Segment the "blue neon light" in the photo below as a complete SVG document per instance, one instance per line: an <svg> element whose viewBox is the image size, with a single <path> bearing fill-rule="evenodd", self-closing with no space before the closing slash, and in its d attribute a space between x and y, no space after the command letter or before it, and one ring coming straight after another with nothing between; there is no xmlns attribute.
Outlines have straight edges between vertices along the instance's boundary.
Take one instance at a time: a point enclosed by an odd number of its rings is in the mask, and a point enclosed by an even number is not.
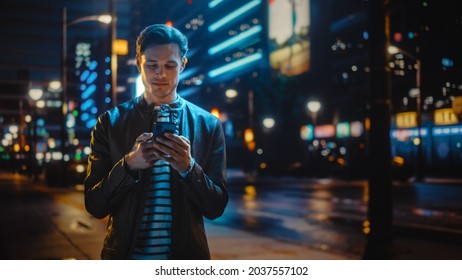
<svg viewBox="0 0 462 280"><path fill-rule="evenodd" d="M368 40L369 38L369 33L366 31L364 31L363 34L363 38L364 40Z"/></svg>
<svg viewBox="0 0 462 280"><path fill-rule="evenodd" d="M179 92L180 96L185 97L190 96L194 94L199 91L199 88L197 87L189 87L186 89L182 90Z"/></svg>
<svg viewBox="0 0 462 280"><path fill-rule="evenodd" d="M89 70L95 70L97 66L97 62L96 61L92 61L89 66L89 68L88 66Z"/></svg>
<svg viewBox="0 0 462 280"><path fill-rule="evenodd" d="M448 58L443 58L442 61L442 65L445 67L450 67L454 66L454 61L452 59Z"/></svg>
<svg viewBox="0 0 462 280"><path fill-rule="evenodd" d="M247 64L253 62L262 58L262 54L260 53L256 53L235 61L215 69L210 71L208 74L209 77L213 78L227 72L235 69L239 67Z"/></svg>
<svg viewBox="0 0 462 280"><path fill-rule="evenodd" d="M45 124L45 120L43 118L39 118L38 120L37 118L36 124L37 122L37 126L44 126Z"/></svg>
<svg viewBox="0 0 462 280"><path fill-rule="evenodd" d="M434 127L432 131L433 136L447 136L458 135L462 135L462 126L458 125L459 126L441 127Z"/></svg>
<svg viewBox="0 0 462 280"><path fill-rule="evenodd" d="M219 4L223 2L225 0L213 0L209 2L208 6L209 8L213 8L217 6Z"/></svg>
<svg viewBox="0 0 462 280"><path fill-rule="evenodd" d="M215 22L208 27L209 32L213 32L217 30L241 15L262 3L261 2L261 0L254 0L242 6L236 10L230 13L226 16Z"/></svg>
<svg viewBox="0 0 462 280"><path fill-rule="evenodd" d="M188 68L184 71L181 73L181 77L183 80L188 78L195 74L199 71L199 67L191 67L193 68Z"/></svg>
<svg viewBox="0 0 462 280"><path fill-rule="evenodd" d="M88 77L86 81L88 85L89 84L92 84L96 79L98 75L96 72L92 72L89 77Z"/></svg>
<svg viewBox="0 0 462 280"><path fill-rule="evenodd" d="M407 137L417 137L419 136L418 129L416 128L412 128L408 129L394 129L390 131L390 134L392 138L398 139L400 135L403 136L403 135ZM423 127L421 128L420 129L420 135L421 137L425 137L427 136L429 131L428 128Z"/></svg>
<svg viewBox="0 0 462 280"><path fill-rule="evenodd" d="M82 82L86 80L90 74L91 73L87 70L86 70L80 75L80 79Z"/></svg>
<svg viewBox="0 0 462 280"><path fill-rule="evenodd" d="M87 100L82 104L81 105L81 111L88 111L86 110L90 109L90 107L94 106L94 101L93 99L89 99Z"/></svg>
<svg viewBox="0 0 462 280"><path fill-rule="evenodd" d="M212 47L208 50L209 55L213 55L228 48L230 48L235 45L242 42L242 40L244 40L255 34L259 33L262 29L262 25L256 25L249 29L219 44Z"/></svg>
<svg viewBox="0 0 462 280"><path fill-rule="evenodd" d="M88 120L90 117L91 116L87 113L85 112L81 114L81 120L84 121Z"/></svg>
<svg viewBox="0 0 462 280"><path fill-rule="evenodd" d="M96 90L96 86L93 84L89 86L86 90L82 92L81 97L84 100L88 99Z"/></svg>
<svg viewBox="0 0 462 280"><path fill-rule="evenodd" d="M92 119L87 122L86 123L86 127L89 128L89 129L94 127L97 121L96 119Z"/></svg>

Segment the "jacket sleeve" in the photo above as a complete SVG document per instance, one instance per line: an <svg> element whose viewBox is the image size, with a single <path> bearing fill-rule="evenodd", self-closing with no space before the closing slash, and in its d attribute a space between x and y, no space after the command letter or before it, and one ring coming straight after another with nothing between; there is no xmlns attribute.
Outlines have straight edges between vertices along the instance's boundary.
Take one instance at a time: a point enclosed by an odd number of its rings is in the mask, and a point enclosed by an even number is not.
<svg viewBox="0 0 462 280"><path fill-rule="evenodd" d="M130 174L123 158L116 160L112 159L108 133L108 115L106 113L99 117L97 122L92 131L91 136L91 153L88 159L88 163L87 174L84 183L85 206L87 211L96 218L103 218L109 214L113 208L124 196L124 194L132 188L136 181Z"/></svg>
<svg viewBox="0 0 462 280"><path fill-rule="evenodd" d="M211 137L210 147L201 150L207 154L204 158L200 161L196 161L190 174L185 179L186 185L186 191L191 202L202 212L203 216L209 219L214 219L220 217L223 213L228 201L228 197L226 177L226 159L225 140L223 130L220 122L216 119L215 125L212 134L204 137Z"/></svg>

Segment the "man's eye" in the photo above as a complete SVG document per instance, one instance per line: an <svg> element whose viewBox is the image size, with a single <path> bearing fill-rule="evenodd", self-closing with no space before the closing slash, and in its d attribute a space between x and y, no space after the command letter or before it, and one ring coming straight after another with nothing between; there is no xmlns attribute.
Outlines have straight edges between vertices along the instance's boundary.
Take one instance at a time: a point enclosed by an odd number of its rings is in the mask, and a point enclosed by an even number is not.
<svg viewBox="0 0 462 280"><path fill-rule="evenodd" d="M173 69L177 66L175 65L167 65L167 67L166 65L167 69Z"/></svg>

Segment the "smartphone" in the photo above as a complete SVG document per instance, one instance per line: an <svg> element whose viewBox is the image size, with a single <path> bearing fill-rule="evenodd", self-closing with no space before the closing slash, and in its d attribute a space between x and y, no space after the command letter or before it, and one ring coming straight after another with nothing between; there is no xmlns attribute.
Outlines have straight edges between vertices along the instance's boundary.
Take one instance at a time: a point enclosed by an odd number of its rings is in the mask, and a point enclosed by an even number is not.
<svg viewBox="0 0 462 280"><path fill-rule="evenodd" d="M153 133L153 137L154 141L157 137L163 137L165 132L175 133L177 129L177 124L172 122L156 122L155 124L154 122Z"/></svg>
<svg viewBox="0 0 462 280"><path fill-rule="evenodd" d="M171 133L176 133L177 128L177 124L176 124L172 122L156 122L155 124L154 122L153 133L153 140L156 141L157 137L164 137L164 133L170 132ZM166 157L170 157L169 155L165 155Z"/></svg>

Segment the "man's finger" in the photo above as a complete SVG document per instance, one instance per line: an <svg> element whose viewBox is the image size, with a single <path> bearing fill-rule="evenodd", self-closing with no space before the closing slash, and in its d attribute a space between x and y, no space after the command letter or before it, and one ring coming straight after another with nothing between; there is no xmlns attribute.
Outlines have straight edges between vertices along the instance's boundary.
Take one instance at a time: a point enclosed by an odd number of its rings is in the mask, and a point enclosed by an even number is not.
<svg viewBox="0 0 462 280"><path fill-rule="evenodd" d="M190 144L190 140L182 135L176 135L172 133L165 133L165 137L179 144L186 143Z"/></svg>

